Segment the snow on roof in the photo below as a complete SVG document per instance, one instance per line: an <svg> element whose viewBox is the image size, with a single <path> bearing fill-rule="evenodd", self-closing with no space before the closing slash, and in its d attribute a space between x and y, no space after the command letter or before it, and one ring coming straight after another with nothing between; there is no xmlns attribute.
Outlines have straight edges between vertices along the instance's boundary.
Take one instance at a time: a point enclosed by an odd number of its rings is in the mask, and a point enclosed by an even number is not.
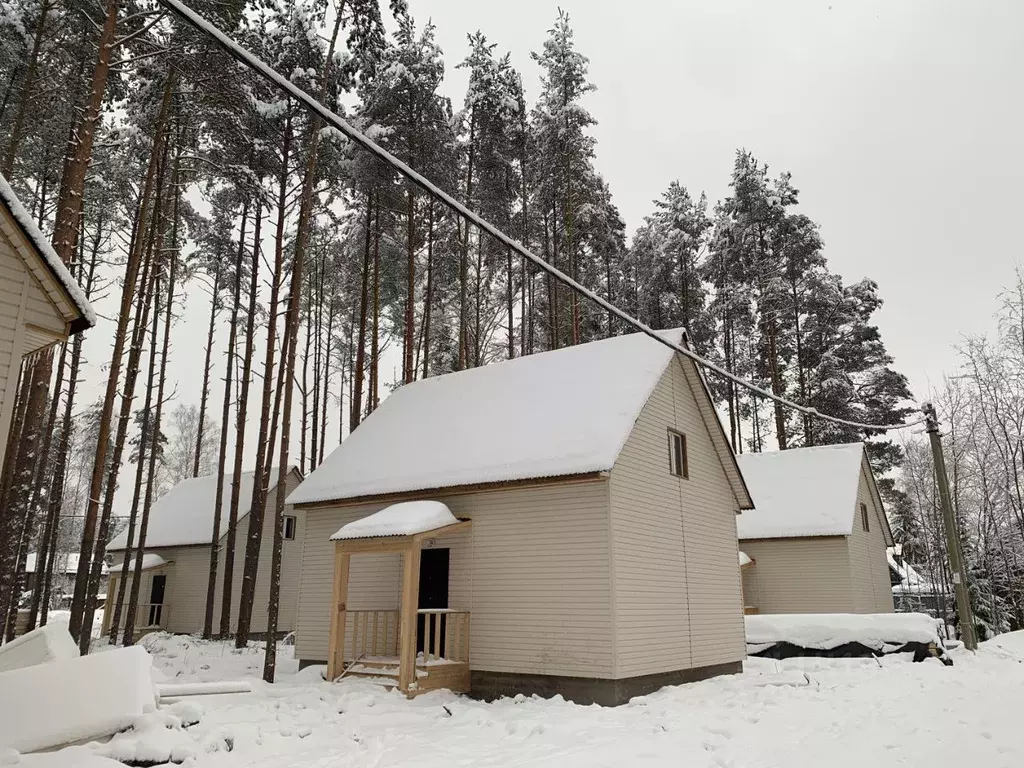
<svg viewBox="0 0 1024 768"><path fill-rule="evenodd" d="M736 457L756 507L742 513L737 518L738 539L778 538L812 536L849 535L852 531L864 448L860 442L753 454L743 454Z"/></svg>
<svg viewBox="0 0 1024 768"><path fill-rule="evenodd" d="M873 649L880 650L889 645L901 645L909 642L934 643L941 646L936 620L924 614L916 613L890 613L886 614L762 614L745 616L746 644L756 646L787 642L802 648L831 649L847 643L856 642Z"/></svg>
<svg viewBox="0 0 1024 768"><path fill-rule="evenodd" d="M897 560L893 547L886 547L886 556L890 566L899 576L903 585L914 586L925 584L926 580L904 559Z"/></svg>
<svg viewBox="0 0 1024 768"><path fill-rule="evenodd" d="M54 570L58 573L71 574L77 574L79 558L79 553L58 553L56 558ZM26 557L26 573L36 573L36 569L37 553L28 553ZM108 574L108 569L105 563L101 567L102 574Z"/></svg>
<svg viewBox="0 0 1024 768"><path fill-rule="evenodd" d="M639 333L569 347L418 381L398 388L289 496L289 503L306 503L482 483L551 477L610 470L639 414L674 354L671 349ZM679 329L660 332L678 342L684 333Z"/></svg>
<svg viewBox="0 0 1024 768"><path fill-rule="evenodd" d="M159 555L152 553L142 555L141 570L148 570L166 565L169 562ZM124 561L113 565L110 567L115 573L119 573L123 569ZM133 558L129 564L129 570L133 571L135 567L137 558Z"/></svg>
<svg viewBox="0 0 1024 768"><path fill-rule="evenodd" d="M385 536L405 536L425 532L459 523L445 504L435 501L419 500L394 504L368 516L346 524L330 537L333 540L369 538Z"/></svg>
<svg viewBox="0 0 1024 768"><path fill-rule="evenodd" d="M210 475L182 480L156 501L150 512L145 549L200 544L209 544L212 531L216 495L217 475ZM238 519L248 513L253 487L253 472L243 472L240 478ZM222 537L226 532L232 486L232 475L226 474L223 486L220 530ZM109 541L106 548L108 552L125 549L127 545L127 530ZM267 499L272 498L269 492L276 488L278 473L275 467L270 474Z"/></svg>
<svg viewBox="0 0 1024 768"><path fill-rule="evenodd" d="M79 330L95 326L97 319L96 314L81 287L72 276L65 265L54 251L47 239L38 228L33 219L23 207L4 176L0 173L0 201L8 210L23 232L25 236L38 252L40 257L55 279L60 283L83 318L84 324Z"/></svg>

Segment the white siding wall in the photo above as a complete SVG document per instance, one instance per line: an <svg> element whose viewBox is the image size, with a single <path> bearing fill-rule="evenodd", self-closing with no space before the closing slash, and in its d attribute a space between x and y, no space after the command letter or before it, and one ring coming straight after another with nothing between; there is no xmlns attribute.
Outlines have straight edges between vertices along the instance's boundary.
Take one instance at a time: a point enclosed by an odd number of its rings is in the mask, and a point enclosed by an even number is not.
<svg viewBox="0 0 1024 768"><path fill-rule="evenodd" d="M739 661L745 654L734 496L682 366L692 364L678 360L672 362L643 410L611 474L614 605L617 651L616 677L627 677ZM689 479L678 478L670 473L668 439L669 427L687 435Z"/></svg>
<svg viewBox="0 0 1024 768"><path fill-rule="evenodd" d="M758 607L761 613L825 613L850 612L854 610L847 536L747 540L741 541L741 549L757 562L745 582L757 591Z"/></svg>
<svg viewBox="0 0 1024 768"><path fill-rule="evenodd" d="M170 563L165 600L169 606L168 631L180 633L195 633L203 631L209 570L209 548L205 546L146 549L147 553L158 554ZM286 506L286 513L297 516L296 539L282 543L282 564L278 627L281 632L294 630L296 621L302 549L305 526L305 514ZM263 533L251 628L253 632L266 632L273 539L273 489L268 504L271 511L264 516ZM236 537L233 579L231 624L233 629L237 624L238 608L244 564L244 551L249 519L247 515L240 520ZM221 558L214 609L214 632L218 630L220 621L223 578L223 550L226 535L222 540ZM149 598L146 583L141 583L140 602L148 602ZM292 473L287 484L289 493L299 482Z"/></svg>
<svg viewBox="0 0 1024 768"><path fill-rule="evenodd" d="M857 503L853 524L852 534L849 538L850 565L853 588L853 611L862 613L892 612L894 608L885 549L882 517L884 512L877 503L870 489L869 468L865 458L860 474ZM869 530L864 532L860 508L861 503L867 506L869 518Z"/></svg>
<svg viewBox="0 0 1024 768"><path fill-rule="evenodd" d="M599 481L552 484L464 494L434 494L458 516L473 518L471 531L437 540L436 546L451 548L449 606L471 610L471 668L511 673L612 677L612 640L609 573L608 484ZM344 524L377 511L386 503L308 510L295 655L300 659L325 660L327 655L334 556L329 536ZM348 602L350 610L398 608L401 556L356 554L352 556Z"/></svg>

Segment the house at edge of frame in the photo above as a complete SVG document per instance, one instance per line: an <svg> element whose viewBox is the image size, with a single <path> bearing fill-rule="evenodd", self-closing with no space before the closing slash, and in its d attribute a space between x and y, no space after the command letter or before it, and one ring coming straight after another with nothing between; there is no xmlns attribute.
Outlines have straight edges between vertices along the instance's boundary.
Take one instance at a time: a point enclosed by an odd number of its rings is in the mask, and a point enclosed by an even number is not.
<svg viewBox="0 0 1024 768"><path fill-rule="evenodd" d="M643 334L621 336L418 381L393 392L288 499L306 518L295 655L304 664L327 664L330 680L342 673L390 678L407 696L442 687L486 698L519 693L560 694L575 701L615 704L662 686L740 671L745 648L735 515L752 504L702 376L690 360ZM686 343L683 330L665 336Z"/></svg>
<svg viewBox="0 0 1024 768"><path fill-rule="evenodd" d="M25 359L94 325L97 318L82 290L18 200L5 178L0 174L0 467L3 463L17 397L19 374Z"/></svg>
<svg viewBox="0 0 1024 768"><path fill-rule="evenodd" d="M156 630L178 633L197 633L203 630L210 569L210 550L216 498L217 475L209 475L181 481L155 501L150 511L135 618L136 635ZM282 550L278 634L293 631L302 551L303 514L286 505L282 523ZM269 479L251 624L252 633L261 634L267 631L270 579L278 470L273 467ZM231 632L236 628L253 488L253 472L243 472L240 477L232 579ZM102 632L108 633L123 571L128 530L123 531L108 543L105 550L112 560ZM224 475L220 521L219 562L213 621L213 634L219 634L223 589L224 564L233 476ZM291 492L303 480L298 468L291 467L286 477L286 492ZM129 559L124 601L128 602L137 551ZM123 630L127 611L122 611L118 626Z"/></svg>
<svg viewBox="0 0 1024 768"><path fill-rule="evenodd" d="M894 611L886 548L893 545L892 534L863 443L853 443L739 455L738 460L756 507L738 518L745 608L747 613L881 613Z"/></svg>

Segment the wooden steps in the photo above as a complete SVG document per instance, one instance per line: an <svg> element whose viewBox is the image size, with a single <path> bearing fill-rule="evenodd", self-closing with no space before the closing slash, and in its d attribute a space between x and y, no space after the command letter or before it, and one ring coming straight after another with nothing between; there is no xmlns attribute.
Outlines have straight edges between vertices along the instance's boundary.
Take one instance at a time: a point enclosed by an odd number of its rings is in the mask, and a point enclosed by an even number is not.
<svg viewBox="0 0 1024 768"><path fill-rule="evenodd" d="M455 662L444 660L436 660L424 661L421 657L416 663L416 695L430 691L445 688L457 693L469 692L469 664L465 662ZM386 657L378 656L361 658L357 660L347 660L345 666L346 670L342 678L357 678L379 683L387 687L398 687L399 659L395 657Z"/></svg>

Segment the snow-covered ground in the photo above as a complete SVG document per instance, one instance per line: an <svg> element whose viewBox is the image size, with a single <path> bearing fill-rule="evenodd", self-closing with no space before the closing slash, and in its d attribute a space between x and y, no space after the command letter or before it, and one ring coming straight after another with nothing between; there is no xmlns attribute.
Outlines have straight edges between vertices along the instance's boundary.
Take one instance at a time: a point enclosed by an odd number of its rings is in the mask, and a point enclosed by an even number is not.
<svg viewBox="0 0 1024 768"><path fill-rule="evenodd" d="M123 734L102 750L123 756L162 737L177 758L196 768L325 768L329 766L618 766L756 767L851 766L1024 766L1024 740L1019 739L1019 712L1024 710L1024 632L987 642L976 655L954 651L955 667L943 667L937 660L914 664L905 658L749 660L744 674L664 690L617 708L583 707L559 700L507 699L488 704L437 691L411 701L361 680L325 685L314 667L297 673L290 646L279 647L280 681L271 687L260 682L262 654L257 644L240 654L228 644L155 634L143 639L163 682L252 679L253 693L189 699L202 705L199 722L181 732L161 734L161 725L150 717L147 734ZM190 721L197 713L180 705L164 719ZM84 764L87 749L75 748L72 765ZM25 758L26 768L35 767L34 758Z"/></svg>

